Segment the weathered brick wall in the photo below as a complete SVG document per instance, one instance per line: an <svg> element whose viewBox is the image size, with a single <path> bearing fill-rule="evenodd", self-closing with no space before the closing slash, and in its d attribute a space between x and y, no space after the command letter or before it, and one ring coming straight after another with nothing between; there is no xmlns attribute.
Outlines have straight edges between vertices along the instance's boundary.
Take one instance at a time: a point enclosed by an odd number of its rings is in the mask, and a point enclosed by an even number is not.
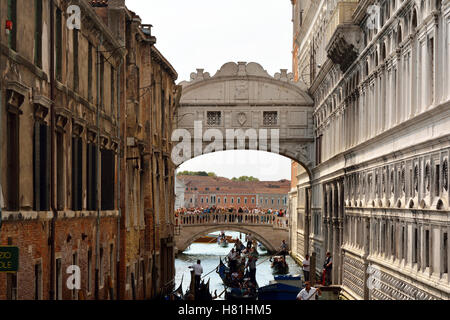
<svg viewBox="0 0 450 320"><path fill-rule="evenodd" d="M19 272L17 273L18 285L17 298L20 300L27 300L34 299L34 264L41 258L43 274L42 280L43 288L43 299L48 298L49 280L49 273L44 271L49 269L48 261L49 248L47 244L47 240L49 229L49 225L48 221L42 220L19 221L4 221L2 227L0 235L1 237L1 245L8 245L8 237L12 240L11 245L19 247ZM7 292L6 287L7 274L0 274L0 300L6 299Z"/></svg>

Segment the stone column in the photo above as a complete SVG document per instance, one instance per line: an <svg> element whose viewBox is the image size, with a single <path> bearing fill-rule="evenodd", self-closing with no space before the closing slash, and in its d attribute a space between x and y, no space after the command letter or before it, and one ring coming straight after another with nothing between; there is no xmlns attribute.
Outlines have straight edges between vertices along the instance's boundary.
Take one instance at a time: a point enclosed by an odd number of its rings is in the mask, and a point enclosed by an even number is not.
<svg viewBox="0 0 450 320"><path fill-rule="evenodd" d="M337 183L333 181L332 187L333 191L332 218L333 233L332 254L333 260L332 281L333 285L338 283L339 256L338 252L340 247L338 228L338 209L339 211L338 201L339 197L337 196L339 192L338 191Z"/></svg>
<svg viewBox="0 0 450 320"><path fill-rule="evenodd" d="M327 214L328 208L328 198L327 187L325 184L323 187L323 202L322 206L323 226L323 231L322 233L324 237L323 242L323 247L325 251L327 250L328 242L328 218Z"/></svg>
<svg viewBox="0 0 450 320"><path fill-rule="evenodd" d="M309 246L310 226L310 218L311 214L310 210L311 206L311 189L306 187L305 192L305 215L304 222L305 220L304 227L304 255L309 254Z"/></svg>

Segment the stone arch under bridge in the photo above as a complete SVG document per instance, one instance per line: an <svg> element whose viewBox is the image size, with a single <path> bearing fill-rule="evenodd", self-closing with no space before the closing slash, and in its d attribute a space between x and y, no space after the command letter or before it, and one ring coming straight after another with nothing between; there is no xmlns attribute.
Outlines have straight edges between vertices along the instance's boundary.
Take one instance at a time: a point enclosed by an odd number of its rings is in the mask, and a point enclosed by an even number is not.
<svg viewBox="0 0 450 320"><path fill-rule="evenodd" d="M313 102L304 85L293 81L293 75L284 69L272 77L259 63L230 62L223 65L213 77L202 69L197 69L197 73L192 73L190 81L181 82L182 90L179 108L175 117L175 126L176 130L172 138L174 145L173 159L178 157L178 161L173 161L178 165L199 155L221 150L246 149L259 150L277 153L300 163L310 173L315 161L314 129L313 114ZM253 140L248 139L242 140L243 144L239 146L238 139L232 139L231 146L226 143L227 132L231 130L237 134L242 133L250 135ZM189 144L189 152L181 151L182 143ZM188 134L189 141L185 141L183 133ZM217 136L223 137L223 142L217 142ZM279 141L278 145L273 145L274 141Z"/></svg>
<svg viewBox="0 0 450 320"><path fill-rule="evenodd" d="M265 246L269 252L274 253L278 251L282 240L288 241L289 235L289 228L274 228L273 226L261 225L231 224L216 224L212 225L204 224L184 225L179 228L179 232L175 235L176 249L177 253L182 252L188 248L195 240L210 233L224 230L240 232L247 234L251 233L254 238Z"/></svg>

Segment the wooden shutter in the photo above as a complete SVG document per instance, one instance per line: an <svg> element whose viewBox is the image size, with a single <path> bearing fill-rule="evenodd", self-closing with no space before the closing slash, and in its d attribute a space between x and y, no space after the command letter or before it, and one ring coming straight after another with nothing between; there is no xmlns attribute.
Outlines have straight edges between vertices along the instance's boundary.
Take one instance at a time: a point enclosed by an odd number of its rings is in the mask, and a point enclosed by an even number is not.
<svg viewBox="0 0 450 320"><path fill-rule="evenodd" d="M40 158L41 160L40 153L40 123L36 122L35 121L34 128L33 153L33 168L34 174L33 178L34 190L34 210L39 211L41 207L40 200L41 199L40 190L41 177L40 170Z"/></svg>

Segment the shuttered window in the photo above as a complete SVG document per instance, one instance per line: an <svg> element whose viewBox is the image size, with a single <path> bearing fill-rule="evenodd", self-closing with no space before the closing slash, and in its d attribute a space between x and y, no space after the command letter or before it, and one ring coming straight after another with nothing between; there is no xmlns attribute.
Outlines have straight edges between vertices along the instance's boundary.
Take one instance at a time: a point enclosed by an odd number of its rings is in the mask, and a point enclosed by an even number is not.
<svg viewBox="0 0 450 320"><path fill-rule="evenodd" d="M100 95L100 105L102 110L104 110L104 71L105 73L104 67L105 63L105 59L103 55L100 55Z"/></svg>
<svg viewBox="0 0 450 320"><path fill-rule="evenodd" d="M82 174L83 170L82 166L83 152L83 148L82 139L79 137L73 137L72 140L72 210L77 211L82 211Z"/></svg>
<svg viewBox="0 0 450 320"><path fill-rule="evenodd" d="M91 143L87 145L87 156L86 160L87 164L87 170L86 174L87 178L87 210L93 211L97 209L97 154L97 148L95 144Z"/></svg>
<svg viewBox="0 0 450 320"><path fill-rule="evenodd" d="M8 0L8 20L12 21L12 29L9 33L8 38L8 44L9 48L15 51L17 51L16 42L17 44L17 27L18 29L17 22L17 1L15 0Z"/></svg>
<svg viewBox="0 0 450 320"><path fill-rule="evenodd" d="M56 133L56 144L57 176L56 174L57 182L57 208L60 212L65 209L65 189L64 176L65 172L64 157L65 153L64 146L65 145L64 138L64 133L60 131Z"/></svg>
<svg viewBox="0 0 450 320"><path fill-rule="evenodd" d="M92 103L93 97L93 93L92 89L93 85L93 47L91 43L89 43L88 54L88 98Z"/></svg>
<svg viewBox="0 0 450 320"><path fill-rule="evenodd" d="M9 211L15 211L19 210L19 110L14 108L10 107L8 111L7 118L7 186L6 191L7 203L7 207Z"/></svg>
<svg viewBox="0 0 450 320"><path fill-rule="evenodd" d="M79 33L78 29L75 28L73 31L73 82L74 90L78 92L79 86L79 69L78 65L79 61L78 57L79 41Z"/></svg>
<svg viewBox="0 0 450 320"><path fill-rule="evenodd" d="M110 150L102 149L101 152L101 206L102 210L115 210L115 205L114 201L115 195L115 156L114 152Z"/></svg>
<svg viewBox="0 0 450 320"><path fill-rule="evenodd" d="M50 186L50 170L51 166L50 159L50 128L44 123L35 122L34 132L33 159L34 183L34 211L50 211L50 198L49 194Z"/></svg>
<svg viewBox="0 0 450 320"><path fill-rule="evenodd" d="M112 115L115 113L115 70L113 66L111 64L110 79L110 86L111 100L110 98L111 104L111 109L110 111Z"/></svg>
<svg viewBox="0 0 450 320"><path fill-rule="evenodd" d="M35 0L35 52L34 61L37 67L42 68L42 0Z"/></svg>
<svg viewBox="0 0 450 320"><path fill-rule="evenodd" d="M55 61L56 79L60 81L62 81L62 14L61 10L58 8L56 9L55 38L55 44L56 48L55 57Z"/></svg>

